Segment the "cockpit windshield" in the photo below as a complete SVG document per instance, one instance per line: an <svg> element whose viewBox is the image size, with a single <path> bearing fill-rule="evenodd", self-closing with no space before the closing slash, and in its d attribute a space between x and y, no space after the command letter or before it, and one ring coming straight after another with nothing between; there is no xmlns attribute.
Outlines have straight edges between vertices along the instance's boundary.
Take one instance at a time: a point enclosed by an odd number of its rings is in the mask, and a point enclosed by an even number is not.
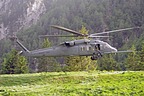
<svg viewBox="0 0 144 96"><path fill-rule="evenodd" d="M102 49L104 50L102 51L113 52L117 52L117 49L113 47L106 42L98 40L96 42L100 44Z"/></svg>

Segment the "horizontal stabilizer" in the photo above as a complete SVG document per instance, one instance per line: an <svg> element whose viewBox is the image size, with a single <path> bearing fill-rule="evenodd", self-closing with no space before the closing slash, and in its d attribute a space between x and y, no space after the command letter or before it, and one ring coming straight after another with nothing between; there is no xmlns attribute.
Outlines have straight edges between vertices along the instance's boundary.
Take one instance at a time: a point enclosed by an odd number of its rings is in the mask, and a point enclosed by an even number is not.
<svg viewBox="0 0 144 96"><path fill-rule="evenodd" d="M129 50L125 51L121 51L109 52L105 52L106 54L117 53L130 53L135 51Z"/></svg>

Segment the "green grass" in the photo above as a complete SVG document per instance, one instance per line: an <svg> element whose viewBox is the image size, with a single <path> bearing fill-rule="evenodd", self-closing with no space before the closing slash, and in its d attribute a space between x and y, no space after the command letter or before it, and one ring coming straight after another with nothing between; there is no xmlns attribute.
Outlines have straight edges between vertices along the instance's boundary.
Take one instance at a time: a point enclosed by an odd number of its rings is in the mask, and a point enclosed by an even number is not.
<svg viewBox="0 0 144 96"><path fill-rule="evenodd" d="M10 75L0 75L0 96L144 96L144 72L140 71L142 72L70 72L66 73L62 72L56 73L57 72L49 73L42 73L30 74Z"/></svg>

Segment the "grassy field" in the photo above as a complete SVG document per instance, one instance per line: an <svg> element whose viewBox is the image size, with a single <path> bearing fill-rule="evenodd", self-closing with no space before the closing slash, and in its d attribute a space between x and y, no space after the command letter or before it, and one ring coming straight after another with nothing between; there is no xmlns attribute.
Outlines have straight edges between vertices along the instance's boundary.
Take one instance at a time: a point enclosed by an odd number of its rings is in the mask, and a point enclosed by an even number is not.
<svg viewBox="0 0 144 96"><path fill-rule="evenodd" d="M70 72L66 73L62 72L56 73L57 72L49 73L39 73L31 74L11 75L0 75L0 96L144 96L144 72L140 71L142 72Z"/></svg>

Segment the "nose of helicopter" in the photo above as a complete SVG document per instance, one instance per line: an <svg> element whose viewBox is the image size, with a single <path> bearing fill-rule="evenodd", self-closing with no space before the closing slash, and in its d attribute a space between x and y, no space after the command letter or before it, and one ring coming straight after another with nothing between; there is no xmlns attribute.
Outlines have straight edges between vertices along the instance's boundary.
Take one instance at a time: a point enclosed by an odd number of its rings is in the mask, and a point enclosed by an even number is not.
<svg viewBox="0 0 144 96"><path fill-rule="evenodd" d="M111 48L112 52L116 52L119 51L115 48Z"/></svg>

